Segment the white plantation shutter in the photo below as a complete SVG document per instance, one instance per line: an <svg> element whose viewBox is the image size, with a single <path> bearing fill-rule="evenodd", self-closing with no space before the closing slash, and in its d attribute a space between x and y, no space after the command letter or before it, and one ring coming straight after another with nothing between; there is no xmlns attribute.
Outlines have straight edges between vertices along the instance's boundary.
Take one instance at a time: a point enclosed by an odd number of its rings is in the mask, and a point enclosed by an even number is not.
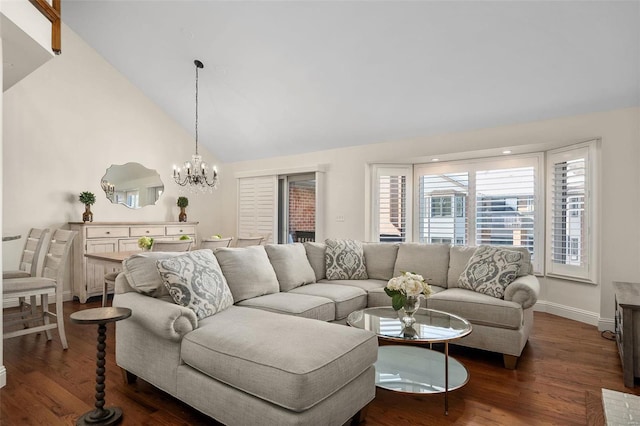
<svg viewBox="0 0 640 426"><path fill-rule="evenodd" d="M403 242L410 241L408 231L411 221L411 196L412 166L399 166L389 167L375 165L374 170L374 185L373 237L373 241L388 242Z"/></svg>
<svg viewBox="0 0 640 426"><path fill-rule="evenodd" d="M429 174L420 175L418 179L419 191L419 241L425 243L445 243L457 245L463 245L467 243L468 228L467 209L467 199L469 187L469 172L464 172L455 173Z"/></svg>
<svg viewBox="0 0 640 426"><path fill-rule="evenodd" d="M482 170L476 172L476 245L510 245L527 247L532 253L534 246L535 200L535 171L533 166L528 167Z"/></svg>
<svg viewBox="0 0 640 426"><path fill-rule="evenodd" d="M417 165L414 170L418 189L417 206L416 241L427 243L443 243L455 245L510 245L527 247L531 253L534 272L541 272L543 268L541 245L545 222L539 218L541 202L538 195L544 188L538 173L544 159L540 153L521 156L513 156L497 159L477 160Z"/></svg>
<svg viewBox="0 0 640 426"><path fill-rule="evenodd" d="M238 237L245 237L261 235L268 236L267 242L272 244L274 235L277 235L277 176L265 176L241 178L238 179Z"/></svg>
<svg viewBox="0 0 640 426"><path fill-rule="evenodd" d="M550 252L547 259L547 274L556 275L590 281L594 281L594 247L591 229L594 211L594 204L591 190L592 178L591 152L595 147L595 143L574 148L550 151L548 155L547 166L548 185L547 194L547 213L548 217L547 232L548 244Z"/></svg>

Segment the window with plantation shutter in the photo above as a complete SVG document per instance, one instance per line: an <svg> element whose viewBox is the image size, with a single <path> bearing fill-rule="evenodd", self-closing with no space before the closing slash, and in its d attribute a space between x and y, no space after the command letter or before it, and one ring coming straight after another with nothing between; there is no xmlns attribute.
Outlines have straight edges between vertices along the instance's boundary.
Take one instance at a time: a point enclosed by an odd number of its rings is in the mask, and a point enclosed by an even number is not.
<svg viewBox="0 0 640 426"><path fill-rule="evenodd" d="M541 272L543 268L541 245L544 221L536 216L541 213L538 194L543 191L542 183L538 176L538 171L542 166L542 154L533 154L526 156L418 165L414 168L418 188L416 240L425 243L442 243L473 246L492 245L523 246L530 251L535 272Z"/></svg>
<svg viewBox="0 0 640 426"><path fill-rule="evenodd" d="M575 147L549 151L547 159L547 234L549 252L547 258L547 274L595 282L594 241L591 224L595 213L592 188L593 176L593 168L592 161L596 143L588 143Z"/></svg>
<svg viewBox="0 0 640 426"><path fill-rule="evenodd" d="M383 242L404 242L409 241L408 227L411 222L411 188L412 170L411 166L397 166L393 167L375 166L374 171L375 178L374 183L374 210L372 214L373 220L373 240Z"/></svg>
<svg viewBox="0 0 640 426"><path fill-rule="evenodd" d="M268 243L273 242L273 236L277 234L277 212L278 208L277 199L277 175L269 176L247 177L238 179L238 237L246 237L259 235L268 236Z"/></svg>

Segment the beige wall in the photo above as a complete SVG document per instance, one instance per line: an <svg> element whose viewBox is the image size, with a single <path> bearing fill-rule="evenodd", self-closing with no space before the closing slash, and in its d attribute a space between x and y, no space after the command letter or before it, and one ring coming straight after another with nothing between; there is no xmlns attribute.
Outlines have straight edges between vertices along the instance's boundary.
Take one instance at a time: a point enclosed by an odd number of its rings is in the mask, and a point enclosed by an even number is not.
<svg viewBox="0 0 640 426"><path fill-rule="evenodd" d="M95 221L175 221L179 212L176 202L179 187L171 181L172 165L190 158L193 150L193 136L171 119L67 27L63 27L63 54L48 62L4 93L3 222L3 232L17 232L25 235L31 227L60 227L71 221L80 221L84 208L77 198L79 193L86 190L96 193L97 201L92 208ZM100 180L109 166L133 161L158 171L165 185L165 191L157 205L134 210L109 203L100 187ZM186 195L191 200L187 211L189 220L201 222L198 231L210 236L215 218L207 207L218 199L219 195ZM4 244L3 258L6 268L16 267L24 240ZM201 155L210 163L216 163L211 155L202 149Z"/></svg>
<svg viewBox="0 0 640 426"><path fill-rule="evenodd" d="M559 280L542 280L541 309L594 324L600 319L607 320L613 318L613 299L610 283L615 280L640 281L640 224L637 213L640 209L639 169L640 163L640 109L635 108L487 129L410 140L324 151L300 155L226 164L221 169L228 183L236 173L260 170L282 170L319 164L327 164L326 180L325 227L327 237L353 238L366 240L369 236L366 218L368 214L368 164L374 162L425 161L434 155L442 160L477 155L499 154L506 146L517 152L533 152L595 138L602 137L600 217L599 225L601 248L600 279L597 285L582 284ZM225 214L220 216L223 220L222 234L236 235L236 188L234 184L225 184L221 189ZM344 216L344 222L335 220L339 216Z"/></svg>

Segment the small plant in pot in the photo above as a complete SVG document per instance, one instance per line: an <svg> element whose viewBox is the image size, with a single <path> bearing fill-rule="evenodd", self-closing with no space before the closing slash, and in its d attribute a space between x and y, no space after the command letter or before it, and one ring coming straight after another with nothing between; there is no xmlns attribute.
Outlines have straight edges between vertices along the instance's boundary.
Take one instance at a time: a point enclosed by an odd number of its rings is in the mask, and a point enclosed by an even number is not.
<svg viewBox="0 0 640 426"><path fill-rule="evenodd" d="M177 206L180 207L179 222L185 222L187 221L187 217L186 210L185 210L189 203L188 198L183 196L179 196L177 200Z"/></svg>
<svg viewBox="0 0 640 426"><path fill-rule="evenodd" d="M91 192L85 191L79 194L79 201L85 205L85 211L82 217L83 222L88 222L86 221L93 222L93 214L90 209L90 206L94 204L96 200L95 195Z"/></svg>

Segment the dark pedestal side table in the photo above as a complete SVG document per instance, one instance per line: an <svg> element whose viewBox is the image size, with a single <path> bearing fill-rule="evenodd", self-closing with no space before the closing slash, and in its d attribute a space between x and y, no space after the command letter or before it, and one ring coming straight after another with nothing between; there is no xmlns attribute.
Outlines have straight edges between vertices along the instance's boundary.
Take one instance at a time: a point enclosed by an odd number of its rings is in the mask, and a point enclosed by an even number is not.
<svg viewBox="0 0 640 426"><path fill-rule="evenodd" d="M104 408L105 402L105 359L106 337L106 324L125 319L131 316L131 310L127 308L111 307L89 309L75 312L70 316L71 322L79 324L97 324L98 328L97 347L95 409L84 414L77 420L76 425L85 425L100 426L117 424L122 418L122 410L117 407Z"/></svg>

